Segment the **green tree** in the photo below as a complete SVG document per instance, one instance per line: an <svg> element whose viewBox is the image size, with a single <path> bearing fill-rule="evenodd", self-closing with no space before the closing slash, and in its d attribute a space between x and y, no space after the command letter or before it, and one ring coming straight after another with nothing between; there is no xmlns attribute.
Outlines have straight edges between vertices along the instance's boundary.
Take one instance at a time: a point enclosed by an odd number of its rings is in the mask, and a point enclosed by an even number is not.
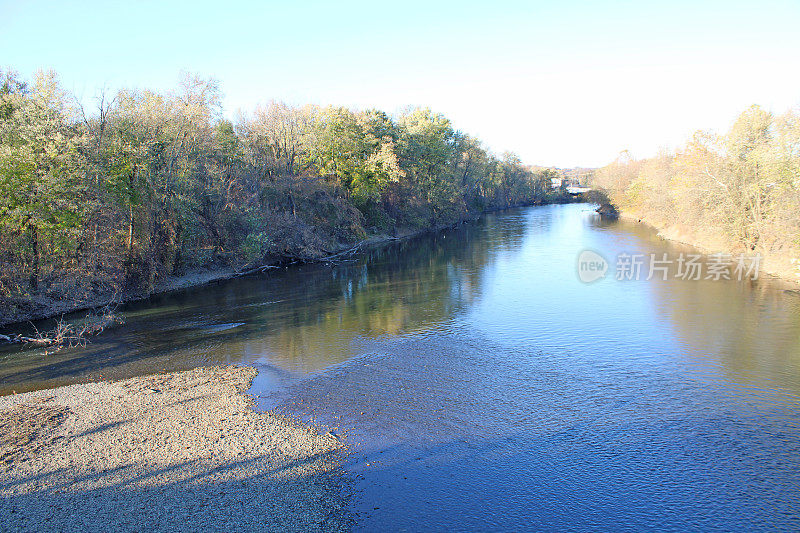
<svg viewBox="0 0 800 533"><path fill-rule="evenodd" d="M454 154L454 145L455 133L449 120L440 114L435 114L426 108L416 108L402 115L399 124L402 132L400 140L401 165L404 169L418 191L423 195L428 207L430 223L437 224L443 212L451 208L454 200L457 196L457 187L449 172Z"/></svg>
<svg viewBox="0 0 800 533"><path fill-rule="evenodd" d="M69 120L70 110L67 105L67 99L54 72L39 72L29 90L12 78L7 77L0 92L0 106L3 116L0 126L0 220L3 233L20 245L18 252L10 251L27 272L30 290L38 291L42 272L42 258L49 254L62 255L75 243L82 213L80 203L81 191L80 174L76 172L80 157Z"/></svg>

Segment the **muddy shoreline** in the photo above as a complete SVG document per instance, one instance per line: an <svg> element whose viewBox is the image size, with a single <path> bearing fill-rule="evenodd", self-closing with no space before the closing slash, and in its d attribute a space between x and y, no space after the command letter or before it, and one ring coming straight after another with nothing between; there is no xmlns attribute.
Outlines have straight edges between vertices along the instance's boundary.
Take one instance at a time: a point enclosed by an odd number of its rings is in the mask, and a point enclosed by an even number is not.
<svg viewBox="0 0 800 533"><path fill-rule="evenodd" d="M115 303L125 303L144 300L152 296L186 289L243 276L274 268L305 262L326 262L326 258L300 260L290 257L277 257L270 261L237 269L227 267L196 269L179 276L170 276L158 281L150 290L144 293L133 293L117 296ZM31 321L50 319L66 314L96 309L110 304L111 300L107 297L75 302L48 299L39 297L35 309L24 312L18 312L11 316L0 315L0 331L14 333L17 326ZM450 224L445 224L413 230L402 230L393 235L372 235L357 243L344 245L332 251L334 255L353 249L356 253L393 242L411 239L423 235L437 232L477 220L486 215L508 209L527 207L541 204L532 204L487 210L478 217L466 219Z"/></svg>
<svg viewBox="0 0 800 533"><path fill-rule="evenodd" d="M274 260L238 269L227 267L197 269L180 276L170 276L158 281L152 289L144 293L130 293L117 296L113 303L118 304L144 300L152 296L186 289L235 278L303 262L325 262L325 258L318 260L298 260L294 258L280 257ZM107 297L74 302L37 297L34 305L38 308L25 312L18 312L10 316L0 316L0 331L15 333L17 325L27 327L26 322L54 318L62 315L95 309L111 304L112 300ZM358 252L396 241L405 240L453 227L468 221L463 221L455 224L399 233L395 236L381 235L369 237L353 245L343 245L332 253L337 254L352 249Z"/></svg>
<svg viewBox="0 0 800 533"><path fill-rule="evenodd" d="M241 269L225 267L192 270L181 276L171 276L161 280L147 293L128 293L116 298L113 303L118 304L144 300L152 296L191 288L227 280L293 264L299 261L288 258L281 258L277 260ZM67 314L88 311L112 304L110 298L100 298L79 302L59 301L39 298L38 309L23 314L19 312L10 318L0 317L0 330L14 332L15 326L24 324L29 321L44 320ZM430 231L438 231L445 228L437 228L432 230L424 230L413 232L396 237L382 236L368 238L356 245L361 250L400 240L412 238ZM338 253L347 250L351 247L344 246L334 252Z"/></svg>

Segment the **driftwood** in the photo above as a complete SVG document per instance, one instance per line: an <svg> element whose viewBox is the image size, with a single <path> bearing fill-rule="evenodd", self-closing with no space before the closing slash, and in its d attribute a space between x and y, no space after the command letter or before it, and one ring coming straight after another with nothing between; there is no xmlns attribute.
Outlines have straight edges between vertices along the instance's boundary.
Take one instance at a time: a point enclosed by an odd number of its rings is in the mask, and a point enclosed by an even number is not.
<svg viewBox="0 0 800 533"><path fill-rule="evenodd" d="M293 259L303 262L314 263L335 263L356 260L350 256L352 256L359 252L367 244L363 241L351 247L333 254L321 257L311 257L293 256ZM391 240L400 240L396 238L391 238Z"/></svg>
<svg viewBox="0 0 800 533"><path fill-rule="evenodd" d="M280 265L269 265L259 266L235 272L231 277L238 277L260 272L264 272L271 269L278 269L284 266L300 263L340 263L344 262L355 261L356 259L351 257L366 247L370 247L370 242L362 241L353 246L344 250L328 255L319 257L285 254L281 255L282 259L289 261L282 261ZM398 241L403 240L403 237L388 236L381 238L386 241Z"/></svg>
<svg viewBox="0 0 800 533"><path fill-rule="evenodd" d="M282 258L290 261L282 261L280 266L274 265L270 265L260 266L249 269L236 272L234 277L238 277L258 272L264 272L270 269L277 269L288 265L300 263L335 263L349 261L353 261L350 257L360 251L365 243L361 242L351 247L333 254L319 257L283 254ZM391 240L399 240L399 238L391 238Z"/></svg>
<svg viewBox="0 0 800 533"><path fill-rule="evenodd" d="M273 265L264 265L236 272L232 277L237 277L244 276L258 272L262 273L268 270L273 269L277 269L280 267Z"/></svg>
<svg viewBox="0 0 800 533"><path fill-rule="evenodd" d="M334 262L348 260L343 258L347 257L348 258L358 252L362 248L363 242L359 242L354 246L340 252L317 259L317 261L322 262Z"/></svg>
<svg viewBox="0 0 800 533"><path fill-rule="evenodd" d="M57 321L56 327L48 331L41 332L32 324L35 333L32 337L19 334L13 335L6 335L0 334L0 341L13 344L20 344L41 347L56 347L56 348L84 346L87 344L87 338L98 334L105 330L108 326L114 323L121 323L122 321L115 313L116 307L106 306L99 311L90 313L82 323L69 323L62 318Z"/></svg>

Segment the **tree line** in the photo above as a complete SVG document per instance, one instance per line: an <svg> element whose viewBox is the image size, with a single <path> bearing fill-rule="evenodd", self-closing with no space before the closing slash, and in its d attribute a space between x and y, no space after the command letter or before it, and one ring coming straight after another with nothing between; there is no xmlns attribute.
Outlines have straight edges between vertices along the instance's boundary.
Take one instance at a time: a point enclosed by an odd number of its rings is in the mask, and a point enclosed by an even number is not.
<svg viewBox="0 0 800 533"><path fill-rule="evenodd" d="M753 105L741 114L725 134L703 131L695 133L683 147L674 151L663 151L653 158L636 160L624 151L615 162L595 171L594 186L604 189L616 207L658 227L665 235L686 240L712 250L762 255L766 270L800 280L800 114L794 109L778 116Z"/></svg>
<svg viewBox="0 0 800 533"><path fill-rule="evenodd" d="M220 86L213 80L185 74L174 91L122 90L113 95L101 94L91 110L65 91L54 72L40 72L29 82L11 70L0 71L0 303L7 316L22 316L50 302L90 303L117 293L148 293L160 280L201 267L241 267L285 258L316 259L373 234L393 234L454 223L492 209L553 200L549 185L553 170L532 170L511 153L495 156L477 139L456 130L446 117L423 108L409 109L396 118L380 110L355 111L344 107L293 106L273 101L231 121L222 115Z"/></svg>

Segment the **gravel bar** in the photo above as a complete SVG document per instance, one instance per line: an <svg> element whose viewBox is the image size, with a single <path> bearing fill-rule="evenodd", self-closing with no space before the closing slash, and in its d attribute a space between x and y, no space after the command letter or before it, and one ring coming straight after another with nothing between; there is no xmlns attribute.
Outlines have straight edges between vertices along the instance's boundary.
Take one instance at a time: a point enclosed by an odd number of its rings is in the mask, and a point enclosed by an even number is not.
<svg viewBox="0 0 800 533"><path fill-rule="evenodd" d="M341 531L349 529L351 521L347 511L347 482L339 466L343 444L334 436L274 413L256 413L247 390L257 370L232 366L203 368L118 381L82 384L0 398L0 530L117 531L178 530Z"/></svg>

